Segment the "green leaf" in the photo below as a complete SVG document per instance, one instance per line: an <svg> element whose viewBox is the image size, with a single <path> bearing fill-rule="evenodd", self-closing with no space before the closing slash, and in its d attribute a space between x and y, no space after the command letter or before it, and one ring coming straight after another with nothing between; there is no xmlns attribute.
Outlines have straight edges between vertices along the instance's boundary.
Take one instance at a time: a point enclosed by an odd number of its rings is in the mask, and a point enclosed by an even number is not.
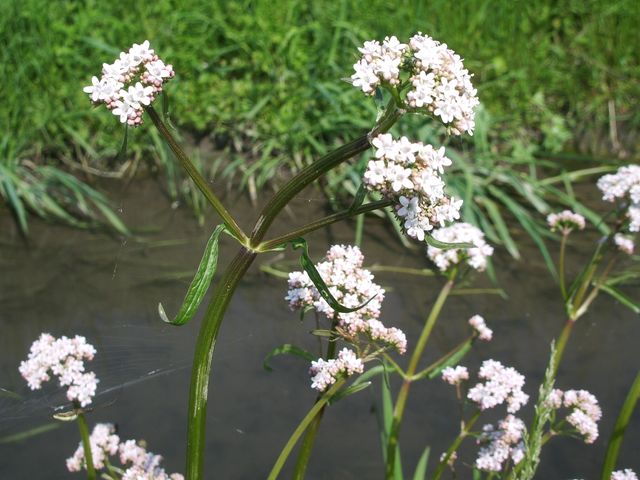
<svg viewBox="0 0 640 480"><path fill-rule="evenodd" d="M430 447L427 446L423 452L418 462L414 473L413 480L426 480L426 471L428 463L430 452Z"/></svg>
<svg viewBox="0 0 640 480"><path fill-rule="evenodd" d="M328 287L317 270L309 255L307 242L301 237L290 242L294 249L302 249L302 253L300 259L300 263L303 269L306 271L314 285L322 297L330 306L334 311L342 313L348 313L356 311L367 305L375 296L358 306L353 308L346 307L340 304L331 293Z"/></svg>
<svg viewBox="0 0 640 480"><path fill-rule="evenodd" d="M603 467L601 480L610 480L612 472L616 466L619 452L625 432L630 422L633 413L636 408L637 403L640 397L640 372L638 372L619 413L615 426L607 447Z"/></svg>
<svg viewBox="0 0 640 480"><path fill-rule="evenodd" d="M514 258L519 259L520 255L519 251L514 241L509 232L506 224L495 202L486 197L478 197L477 201L484 206L499 235L500 239L504 244L507 250Z"/></svg>
<svg viewBox="0 0 640 480"><path fill-rule="evenodd" d="M470 351L473 340L469 339L458 346L454 351L447 354L430 367L424 370L416 379L427 377L432 379L439 375L444 369L450 366L457 365L464 356Z"/></svg>
<svg viewBox="0 0 640 480"><path fill-rule="evenodd" d="M425 236L425 240L427 244L436 248L444 250L455 249L461 248L462 249L474 248L476 246L471 243L450 243L442 242L434 238L433 236L426 234Z"/></svg>
<svg viewBox="0 0 640 480"><path fill-rule="evenodd" d="M125 124L125 127L123 141L119 150L115 158L115 161L124 161L126 158L128 146L128 133L129 131L128 124Z"/></svg>
<svg viewBox="0 0 640 480"><path fill-rule="evenodd" d="M362 205L365 199L367 194L367 190L364 183L361 183L357 190L355 194L354 199L350 207L349 206L349 211L352 211Z"/></svg>
<svg viewBox="0 0 640 480"><path fill-rule="evenodd" d="M273 370L268 363L271 358L278 355L287 354L296 356L304 359L308 361L315 360L316 357L309 352L301 348L291 344L284 344L280 346L273 349L265 358L263 362L263 368L268 371L272 371Z"/></svg>
<svg viewBox="0 0 640 480"><path fill-rule="evenodd" d="M627 296L618 289L608 284L604 284L599 289L608 294L625 306L632 310L635 314L640 314L640 304Z"/></svg>
<svg viewBox="0 0 640 480"><path fill-rule="evenodd" d="M223 225L218 225L214 230L205 248L203 256L195 275L190 285L182 305L176 317L172 320L168 318L161 303L158 304L158 311L161 318L164 322L174 325L182 325L189 321L195 314L210 285L212 279L217 268L219 235L227 228Z"/></svg>
<svg viewBox="0 0 640 480"><path fill-rule="evenodd" d="M58 428L63 424L56 422L51 422L30 429L25 431L10 435L2 437L0 437L0 444L5 444L18 442L23 441L27 439Z"/></svg>
<svg viewBox="0 0 640 480"><path fill-rule="evenodd" d="M347 388L340 390L331 398L330 402L334 403L346 397L361 391L369 387L372 382L368 381L356 384L353 384Z"/></svg>
<svg viewBox="0 0 640 480"><path fill-rule="evenodd" d="M329 338L335 335L331 330L325 329L315 329L310 332L313 336L325 337Z"/></svg>

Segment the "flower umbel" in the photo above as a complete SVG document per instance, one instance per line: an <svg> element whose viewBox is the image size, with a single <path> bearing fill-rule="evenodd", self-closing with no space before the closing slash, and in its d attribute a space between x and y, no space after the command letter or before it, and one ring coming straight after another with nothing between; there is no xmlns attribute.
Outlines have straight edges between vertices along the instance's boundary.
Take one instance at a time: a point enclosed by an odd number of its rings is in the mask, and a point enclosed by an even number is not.
<svg viewBox="0 0 640 480"><path fill-rule="evenodd" d="M603 194L603 200L610 202L618 201L626 211L626 216L629 221L628 229L631 233L640 231L640 165L629 165L621 167L615 174L605 175L598 180L597 185Z"/></svg>
<svg viewBox="0 0 640 480"><path fill-rule="evenodd" d="M452 134L459 135L466 132L472 134L475 126L474 119L474 109L479 103L476 90L471 83L471 74L464 67L462 58L447 46L422 33L418 33L411 38L408 44L403 44L395 37L386 37L382 43L375 40L365 42L359 50L362 55L359 61L354 64L355 73L351 76L352 84L368 95L373 95L378 87L382 86L394 90L399 97L403 85L410 86L402 101L405 108L418 112L423 112L440 119L449 129Z"/></svg>
<svg viewBox="0 0 640 480"><path fill-rule="evenodd" d="M70 401L77 402L80 406L84 407L90 404L96 391L98 380L94 372L85 372L84 360L92 360L96 352L95 348L86 342L85 337L77 336L71 339L64 336L58 339L47 333L43 333L31 346L27 360L20 363L19 371L28 384L31 390L41 389L42 383L49 380L51 374L58 377L60 386L68 386L67 397Z"/></svg>
<svg viewBox="0 0 640 480"><path fill-rule="evenodd" d="M552 231L559 230L562 234L566 235L575 229L582 230L585 228L585 218L581 215L568 210L565 210L559 213L552 213L547 216L547 222Z"/></svg>
<svg viewBox="0 0 640 480"><path fill-rule="evenodd" d="M396 142L390 134L381 134L372 140L372 145L376 148L375 159L369 161L363 180L368 190L380 192L384 197L392 200L395 205L396 214L401 221L407 236L423 241L426 233L436 227L459 219L462 201L449 196L445 192L445 184L441 176L445 167L451 165L451 160L445 156L444 146L436 150L432 145L410 142L405 136Z"/></svg>
<svg viewBox="0 0 640 480"><path fill-rule="evenodd" d="M145 107L149 105L163 89L163 84L175 76L172 65L165 64L150 47L149 41L145 40L141 45L135 44L126 52L121 52L118 59L111 64L103 64L102 74L100 78L93 76L91 85L84 87L83 91L88 94L94 104L104 103L109 110L119 118L120 122L136 127L142 123L142 115Z"/></svg>
<svg viewBox="0 0 640 480"><path fill-rule="evenodd" d="M524 376L511 367L505 367L500 362L493 360L487 360L482 363L478 376L486 381L483 383L479 383L468 391L467 398L477 403L479 408L483 410L489 409L506 402L508 413L516 413L521 407L527 403L529 396L522 391L524 384Z"/></svg>

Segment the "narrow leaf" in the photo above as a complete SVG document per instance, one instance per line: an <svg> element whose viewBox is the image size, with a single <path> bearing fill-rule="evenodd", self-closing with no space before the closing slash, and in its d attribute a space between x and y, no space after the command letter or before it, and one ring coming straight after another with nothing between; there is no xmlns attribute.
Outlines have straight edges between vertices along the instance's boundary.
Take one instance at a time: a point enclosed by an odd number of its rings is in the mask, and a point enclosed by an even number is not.
<svg viewBox="0 0 640 480"><path fill-rule="evenodd" d="M421 456L417 464L413 478L413 480L426 480L426 471L428 463L430 452L430 447L427 446Z"/></svg>
<svg viewBox="0 0 640 480"><path fill-rule="evenodd" d="M426 234L425 239L428 245L444 250L455 249L459 248L466 249L475 247L475 245L471 243L448 243L437 240L433 236Z"/></svg>
<svg viewBox="0 0 640 480"><path fill-rule="evenodd" d="M174 325L182 325L189 321L195 314L210 285L212 279L216 271L218 258L218 249L219 235L227 228L223 225L218 225L214 230L207 244L201 261L194 277L190 285L182 305L176 317L172 320L168 318L161 303L158 304L158 311L161 318L164 322Z"/></svg>
<svg viewBox="0 0 640 480"><path fill-rule="evenodd" d="M640 315L640 304L627 296L618 289L608 284L603 284L605 285L600 286L600 289L611 296L622 304L627 307L635 313Z"/></svg>
<svg viewBox="0 0 640 480"><path fill-rule="evenodd" d="M294 249L302 249L302 253L300 259L300 263L303 269L306 271L314 285L322 297L330 306L334 310L341 313L348 313L356 311L367 305L375 296L363 303L363 304L353 308L346 307L339 303L331 293L328 287L317 270L309 255L307 242L302 237L291 241L291 243Z"/></svg>
<svg viewBox="0 0 640 480"><path fill-rule="evenodd" d="M308 361L316 360L315 357L309 352L301 348L291 344L284 344L280 346L273 349L265 358L263 362L263 368L268 371L272 371L273 370L269 364L269 360L273 357L278 355L287 354L296 356L304 359Z"/></svg>
<svg viewBox="0 0 640 480"><path fill-rule="evenodd" d="M331 399L331 403L334 403L346 397L361 391L369 387L372 382L368 381L352 385L347 388L338 391Z"/></svg>
<svg viewBox="0 0 640 480"><path fill-rule="evenodd" d="M616 465L619 452L625 432L628 426L640 396L640 371L636 377L625 400L621 409L615 425L614 430L608 444L603 465L601 480L609 480Z"/></svg>
<svg viewBox="0 0 640 480"><path fill-rule="evenodd" d="M365 199L367 194L367 190L363 181L358 188L355 194L354 199L350 207L349 206L349 211L352 211L362 205Z"/></svg>
<svg viewBox="0 0 640 480"><path fill-rule="evenodd" d="M472 340L468 340L462 344L454 351L447 355L438 362L431 368L424 372L428 378L432 379L436 377L446 368L450 366L457 365L464 356L468 353L471 348Z"/></svg>

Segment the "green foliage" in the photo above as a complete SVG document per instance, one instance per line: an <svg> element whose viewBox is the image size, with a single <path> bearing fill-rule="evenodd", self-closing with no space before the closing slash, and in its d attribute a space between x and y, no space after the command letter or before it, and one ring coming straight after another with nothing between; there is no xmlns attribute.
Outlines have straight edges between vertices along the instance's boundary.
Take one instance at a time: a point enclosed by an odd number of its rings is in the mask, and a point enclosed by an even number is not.
<svg viewBox="0 0 640 480"><path fill-rule="evenodd" d="M114 169L124 130L105 109L92 109L81 88L123 49L147 37L178 74L170 86L172 119L181 131L194 133L196 138L210 137L215 147L227 151L219 161L201 165L207 174L217 171L228 176L238 175L245 185L259 187L285 169L297 169L332 146L372 126L376 110L375 103L339 79L348 77L362 41L396 33L402 39L419 30L442 40L465 57L487 111L495 118L491 137L482 137L506 152L526 151L531 142L556 152L570 140L579 140L592 130L608 128L611 103L618 119L632 130L640 124L640 112L630 107L639 96L637 34L640 5L632 0L571 2L495 2L476 0L454 5L444 0L385 2L378 0L343 0L335 2L303 2L299 0L174 1L106 2L49 2L45 0L8 0L0 3L0 55L1 95L0 124L4 126L0 146L4 197L25 229L27 209L43 215L50 206L32 205L11 176L23 177L25 159L39 166L78 160L97 167ZM182 183L168 160L140 131L130 131L127 154L133 159L152 159L155 166L166 174L170 195L187 197L201 217L203 206ZM501 225L496 225L512 254L516 251ZM50 197L59 187L44 185ZM424 125L424 120L411 127L416 134ZM48 215L68 221L62 212ZM68 212L68 206L58 202L57 207Z"/></svg>

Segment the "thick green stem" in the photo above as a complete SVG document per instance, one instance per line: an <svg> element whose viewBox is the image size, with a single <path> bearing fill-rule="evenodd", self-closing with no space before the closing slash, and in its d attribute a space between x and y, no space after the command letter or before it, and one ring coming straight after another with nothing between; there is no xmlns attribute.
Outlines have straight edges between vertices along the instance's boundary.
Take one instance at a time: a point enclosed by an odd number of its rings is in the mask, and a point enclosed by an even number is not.
<svg viewBox="0 0 640 480"><path fill-rule="evenodd" d="M243 276L255 258L256 254L242 247L225 271L213 291L211 300L201 326L197 340L192 371L189 404L186 479L191 480L200 480L204 478L203 472L206 422L207 398L212 358L215 345L224 314L230 302L235 289Z"/></svg>
<svg viewBox="0 0 640 480"><path fill-rule="evenodd" d="M565 256L566 246L568 234L563 232L561 242L560 248L559 269L559 279L562 297L565 302L567 301L566 283L565 276Z"/></svg>
<svg viewBox="0 0 640 480"><path fill-rule="evenodd" d="M386 468L386 479L392 479L394 474L399 431L413 377L416 372L418 364L421 358L432 330L435 324L443 306L454 285L453 276L445 284L441 290L436 300L426 321L407 368L406 375L395 403L393 420L387 445Z"/></svg>
<svg viewBox="0 0 640 480"><path fill-rule="evenodd" d="M251 246L256 247L262 240L268 229L278 214L289 202L292 198L318 178L328 171L350 158L367 150L370 146L370 139L388 130L396 122L403 112L396 107L395 102L392 101L376 126L372 131L346 144L327 154L303 169L278 191L262 210L251 235Z"/></svg>
<svg viewBox="0 0 640 480"><path fill-rule="evenodd" d="M274 465L268 477L268 480L275 480L278 476L295 445L300 437L304 432L312 421L336 392L343 386L346 381L344 378L338 380L313 406L306 415L295 430L284 447Z"/></svg>
<svg viewBox="0 0 640 480"><path fill-rule="evenodd" d="M467 422L463 424L459 434L446 452L443 458L439 463L432 480L438 480L444 471L453 453L456 452L462 442L468 435L471 429L481 414L479 409Z"/></svg>
<svg viewBox="0 0 640 480"><path fill-rule="evenodd" d="M231 233L243 244L247 244L248 240L245 234L237 224L234 219L215 194L210 188L208 184L180 146L155 110L152 106L147 106L146 110L156 127L162 135L180 162L182 166L208 201L220 216Z"/></svg>
<svg viewBox="0 0 640 480"><path fill-rule="evenodd" d="M77 421L79 428L81 438L82 442L86 466L87 472L87 480L96 480L96 473L93 461L91 448L89 431L85 417L83 413L79 412L77 415Z"/></svg>
<svg viewBox="0 0 640 480"><path fill-rule="evenodd" d="M308 464L318 431L326 406L325 404L319 411L308 428L302 443L294 472L294 480L303 480L305 476L306 470ZM327 349L326 360L331 359L335 357L336 345L335 339L332 334ZM337 316L335 316L332 323L331 332L335 333L338 322ZM322 396L317 396L316 403L322 399Z"/></svg>
<svg viewBox="0 0 640 480"><path fill-rule="evenodd" d="M391 201L386 199L359 206L354 209L344 210L315 221L279 237L261 243L256 249L258 251L267 251L277 247L289 241L326 226L351 217L386 207L391 204Z"/></svg>

